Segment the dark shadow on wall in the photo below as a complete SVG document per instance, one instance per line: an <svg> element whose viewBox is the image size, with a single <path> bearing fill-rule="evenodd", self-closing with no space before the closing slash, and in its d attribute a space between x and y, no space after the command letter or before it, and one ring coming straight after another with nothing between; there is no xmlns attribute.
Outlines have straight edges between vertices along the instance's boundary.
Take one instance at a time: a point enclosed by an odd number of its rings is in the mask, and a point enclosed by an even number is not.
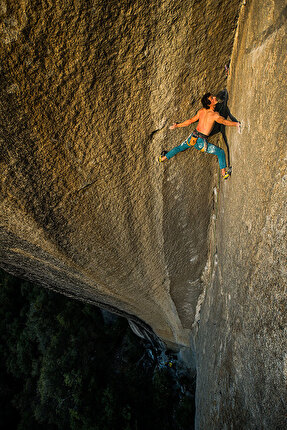
<svg viewBox="0 0 287 430"><path fill-rule="evenodd" d="M224 89L217 94L216 97L222 101L216 104L215 111L217 112L223 117L226 119L229 117L232 121L238 122L238 121L231 113L227 105L228 99L228 93L227 89ZM225 126L222 124L215 123L215 124L210 135L211 136L216 134L220 132L222 134L225 144L226 144L228 160L228 167L231 167L230 158L230 151L228 142L226 134Z"/></svg>

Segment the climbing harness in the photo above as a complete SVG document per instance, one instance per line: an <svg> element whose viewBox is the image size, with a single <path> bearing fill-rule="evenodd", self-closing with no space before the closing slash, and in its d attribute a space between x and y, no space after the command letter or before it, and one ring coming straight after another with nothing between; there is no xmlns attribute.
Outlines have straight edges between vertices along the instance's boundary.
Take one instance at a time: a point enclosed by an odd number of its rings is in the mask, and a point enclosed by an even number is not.
<svg viewBox="0 0 287 430"><path fill-rule="evenodd" d="M202 152L206 152L208 147L208 144L206 138L208 137L202 133L201 134L198 130L194 130L192 134L190 135L192 136L189 143L188 142L186 143L190 146L194 146L197 141L198 138L202 138L204 141L204 145L202 149L199 150Z"/></svg>

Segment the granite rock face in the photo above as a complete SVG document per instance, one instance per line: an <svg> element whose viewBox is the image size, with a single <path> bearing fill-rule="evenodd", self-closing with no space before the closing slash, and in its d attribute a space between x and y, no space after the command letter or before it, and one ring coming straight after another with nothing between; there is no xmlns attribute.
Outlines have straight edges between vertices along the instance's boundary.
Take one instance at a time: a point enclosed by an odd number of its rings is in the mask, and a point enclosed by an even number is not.
<svg viewBox="0 0 287 430"><path fill-rule="evenodd" d="M229 133L233 171L231 180L220 188L213 242L210 263L210 276L201 310L199 327L195 331L197 358L197 429L287 429L286 405L287 401L287 312L287 238L286 223L287 215L286 198L287 192L286 109L281 96L286 93L286 53L287 39L286 35L287 13L286 3L280 0L263 2L254 0L242 6L232 57L231 72L228 83L231 111L243 124L242 135Z"/></svg>
<svg viewBox="0 0 287 430"><path fill-rule="evenodd" d="M169 0L158 2L130 1L4 1L0 3L1 72L0 85L0 162L1 178L0 211L0 266L16 275L127 316L136 323L143 323L169 344L190 346L191 334L196 354L197 382L197 429L286 429L286 386L287 372L286 349L286 114L284 98L286 93L286 3L280 0L187 1ZM230 110L243 124L242 135L233 129L228 132L233 173L230 181L218 183L218 164L212 156L192 150L178 156L166 165L157 165L155 158L163 149L170 149L188 136L191 129L169 130L169 124L190 118L199 106L200 96L208 90L216 93L226 85L224 67L232 53L231 72L227 84ZM234 40L239 10L240 18Z"/></svg>
<svg viewBox="0 0 287 430"><path fill-rule="evenodd" d="M1 267L13 273L82 300L86 300L144 322L168 343L189 345L189 331L194 319L197 301L202 289L200 278L206 263L208 251L208 231L213 202L212 190L215 183L218 167L213 157L191 151L178 157L167 166L158 166L155 158L163 148L171 149L192 131L185 129L170 132L169 127L174 121L183 121L195 113L201 96L206 90L219 91L224 83L224 65L230 56L237 19L239 0L211 2L168 0L159 2L102 0L53 2L32 0L8 1L0 2L1 72L0 90L1 94L0 130L1 152L1 200L0 207Z"/></svg>

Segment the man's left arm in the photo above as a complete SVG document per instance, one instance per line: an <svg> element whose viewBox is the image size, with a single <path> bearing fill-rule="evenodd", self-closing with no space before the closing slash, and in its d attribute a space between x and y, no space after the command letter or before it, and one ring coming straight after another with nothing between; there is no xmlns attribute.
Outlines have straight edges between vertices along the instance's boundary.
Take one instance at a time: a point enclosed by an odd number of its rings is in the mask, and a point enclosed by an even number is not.
<svg viewBox="0 0 287 430"><path fill-rule="evenodd" d="M228 126L235 126L239 127L240 126L240 122L236 121L235 123L235 121L231 121L227 120L219 115L220 114L217 114L214 119L217 123L222 124Z"/></svg>

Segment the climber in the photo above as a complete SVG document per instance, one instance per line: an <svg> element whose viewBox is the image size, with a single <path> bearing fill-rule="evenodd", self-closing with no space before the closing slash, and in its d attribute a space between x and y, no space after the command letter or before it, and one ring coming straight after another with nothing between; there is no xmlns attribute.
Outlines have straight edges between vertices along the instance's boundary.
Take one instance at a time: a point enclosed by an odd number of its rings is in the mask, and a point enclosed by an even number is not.
<svg viewBox="0 0 287 430"><path fill-rule="evenodd" d="M194 122L199 121L197 128L193 132L183 143L169 151L163 151L158 159L159 162L163 162L171 158L178 153L186 150L193 146L196 149L202 152L206 152L210 154L215 154L218 158L219 166L221 170L221 174L224 179L227 179L230 175L226 169L226 160L224 150L208 142L207 139L212 130L215 123L216 122L223 125L240 127L240 122L229 121L219 115L219 113L215 111L215 107L218 102L216 97L207 92L201 100L203 106L194 117L181 123L175 123L169 128L172 130L176 128L188 126Z"/></svg>

